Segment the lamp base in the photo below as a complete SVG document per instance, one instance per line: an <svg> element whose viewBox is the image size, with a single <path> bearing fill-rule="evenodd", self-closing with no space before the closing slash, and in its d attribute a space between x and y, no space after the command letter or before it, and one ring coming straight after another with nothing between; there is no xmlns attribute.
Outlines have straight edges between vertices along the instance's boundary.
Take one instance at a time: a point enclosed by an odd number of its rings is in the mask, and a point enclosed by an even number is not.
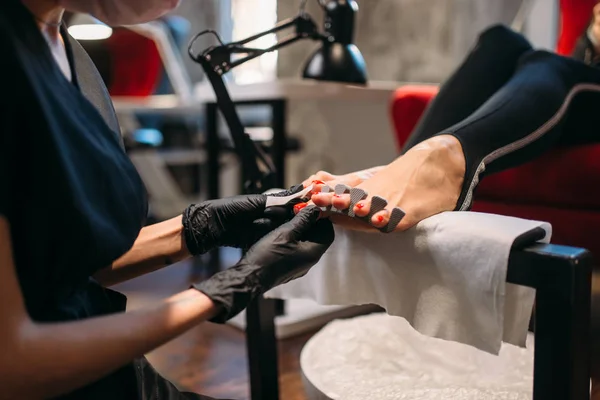
<svg viewBox="0 0 600 400"><path fill-rule="evenodd" d="M365 85L367 82L366 64L362 55L358 48L352 44L330 43L324 43L321 47L314 52L307 63L304 68L303 77L309 79Z"/></svg>

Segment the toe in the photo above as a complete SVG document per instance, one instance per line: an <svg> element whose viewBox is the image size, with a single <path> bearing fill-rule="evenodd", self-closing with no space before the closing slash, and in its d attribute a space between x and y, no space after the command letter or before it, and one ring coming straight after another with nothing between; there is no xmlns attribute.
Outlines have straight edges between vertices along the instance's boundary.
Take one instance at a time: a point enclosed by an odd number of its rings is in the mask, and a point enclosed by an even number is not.
<svg viewBox="0 0 600 400"><path fill-rule="evenodd" d="M347 194L334 194L332 198L332 202L331 203L336 209L341 210L345 210L349 208L350 204L350 196Z"/></svg>
<svg viewBox="0 0 600 400"><path fill-rule="evenodd" d="M375 227L380 228L386 227L389 221L389 214L388 210L383 210L374 214L371 219L371 222Z"/></svg>
<svg viewBox="0 0 600 400"><path fill-rule="evenodd" d="M362 200L364 201L359 201L354 207L354 214L359 217L364 217L368 215L370 211L370 201L366 200Z"/></svg>
<svg viewBox="0 0 600 400"><path fill-rule="evenodd" d="M321 207L326 207L332 205L333 193L313 193L311 200L316 206Z"/></svg>

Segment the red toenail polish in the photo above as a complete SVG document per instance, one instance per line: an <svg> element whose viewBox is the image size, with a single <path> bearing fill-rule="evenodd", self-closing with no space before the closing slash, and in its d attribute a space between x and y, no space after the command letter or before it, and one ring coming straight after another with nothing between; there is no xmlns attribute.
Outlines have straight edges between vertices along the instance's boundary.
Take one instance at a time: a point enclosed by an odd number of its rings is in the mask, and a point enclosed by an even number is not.
<svg viewBox="0 0 600 400"><path fill-rule="evenodd" d="M324 184L326 183L320 180L315 180L311 183L316 184Z"/></svg>
<svg viewBox="0 0 600 400"><path fill-rule="evenodd" d="M364 207L365 205L363 203L359 203L355 206L359 209L365 208Z"/></svg>
<svg viewBox="0 0 600 400"><path fill-rule="evenodd" d="M341 195L335 194L332 196L336 198L341 198Z"/></svg>
<svg viewBox="0 0 600 400"><path fill-rule="evenodd" d="M383 222L384 218L383 216L378 216L377 220L379 221L377 222Z"/></svg>
<svg viewBox="0 0 600 400"><path fill-rule="evenodd" d="M296 214L298 213L309 204L305 203L299 203L294 206L294 213Z"/></svg>

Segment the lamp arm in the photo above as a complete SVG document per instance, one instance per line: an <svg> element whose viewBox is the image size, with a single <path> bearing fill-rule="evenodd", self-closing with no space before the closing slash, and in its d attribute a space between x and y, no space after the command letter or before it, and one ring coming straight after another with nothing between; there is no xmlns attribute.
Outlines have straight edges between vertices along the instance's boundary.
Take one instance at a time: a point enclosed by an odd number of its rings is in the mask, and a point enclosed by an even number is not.
<svg viewBox="0 0 600 400"><path fill-rule="evenodd" d="M276 170L271 159L258 143L252 140L246 132L222 77L233 68L262 55L268 52L274 51L303 39L323 40L324 36L319 33L315 23L306 13L301 12L298 16L280 22L273 28L237 42L227 44L223 43L216 32L209 30L201 32L192 39L188 48L188 53L193 60L201 65L215 93L217 105L223 116L229 129L238 156L240 160L247 179L244 185L247 193L259 193L274 187ZM263 49L244 47L245 44L265 36L295 26L296 31L269 48ZM198 54L194 54L193 46L197 38L207 34L213 34L220 44L216 46L212 46ZM234 54L247 54L232 62L230 57Z"/></svg>
<svg viewBox="0 0 600 400"><path fill-rule="evenodd" d="M246 133L243 125L221 75L215 71L212 64L204 58L200 58L200 62L213 88L217 101L217 105L223 116L229 129L234 144L235 150L240 160L246 179L244 183L244 187L248 193L259 193L269 189L272 185L274 180L275 168L273 162L258 144L252 140L250 136Z"/></svg>

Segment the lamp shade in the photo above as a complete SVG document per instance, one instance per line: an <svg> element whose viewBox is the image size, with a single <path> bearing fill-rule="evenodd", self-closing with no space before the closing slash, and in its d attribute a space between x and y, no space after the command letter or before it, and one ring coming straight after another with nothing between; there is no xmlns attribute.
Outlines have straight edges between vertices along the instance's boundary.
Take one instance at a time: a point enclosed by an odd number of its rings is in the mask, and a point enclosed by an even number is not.
<svg viewBox="0 0 600 400"><path fill-rule="evenodd" d="M112 34L112 28L98 20L87 14L81 14L79 13L74 15L69 21L69 25L68 30L70 35L77 40L101 40L109 38Z"/></svg>
<svg viewBox="0 0 600 400"><path fill-rule="evenodd" d="M329 0L323 4L325 15L324 27L325 33L321 46L312 54L305 66L303 74L303 78L358 84L367 84L366 64L360 50L353 44L354 36L355 17L358 11L358 4L353 0Z"/></svg>
<svg viewBox="0 0 600 400"><path fill-rule="evenodd" d="M311 56L305 66L303 74L304 78L319 80L349 83L360 84L367 84L367 79L366 64L360 51L354 44L332 43L324 43L321 47L316 50Z"/></svg>

